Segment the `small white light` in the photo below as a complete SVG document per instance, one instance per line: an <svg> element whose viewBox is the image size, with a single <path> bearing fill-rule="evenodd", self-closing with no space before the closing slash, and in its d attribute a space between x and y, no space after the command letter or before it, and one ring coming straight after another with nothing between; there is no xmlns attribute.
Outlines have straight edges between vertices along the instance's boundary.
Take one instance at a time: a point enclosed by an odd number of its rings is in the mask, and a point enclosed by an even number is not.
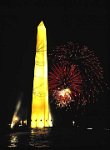
<svg viewBox="0 0 110 150"><path fill-rule="evenodd" d="M75 122L76 121L71 122L73 123L73 127L75 123Z"/></svg>
<svg viewBox="0 0 110 150"><path fill-rule="evenodd" d="M110 129L109 128L105 128L106 131L110 131Z"/></svg>
<svg viewBox="0 0 110 150"><path fill-rule="evenodd" d="M90 127L88 128L87 129L87 130L91 130L94 129Z"/></svg>
<svg viewBox="0 0 110 150"><path fill-rule="evenodd" d="M19 127L21 126L23 125L19 125Z"/></svg>
<svg viewBox="0 0 110 150"><path fill-rule="evenodd" d="M34 133L33 129L32 131L31 129L31 133Z"/></svg>

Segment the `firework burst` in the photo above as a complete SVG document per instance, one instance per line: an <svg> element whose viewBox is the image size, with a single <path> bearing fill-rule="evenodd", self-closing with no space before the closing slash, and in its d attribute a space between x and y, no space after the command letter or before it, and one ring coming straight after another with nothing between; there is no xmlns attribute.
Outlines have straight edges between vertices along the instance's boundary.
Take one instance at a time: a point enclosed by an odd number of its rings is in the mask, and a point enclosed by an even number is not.
<svg viewBox="0 0 110 150"><path fill-rule="evenodd" d="M98 96L103 90L104 81L103 78L103 68L101 67L99 59L96 57L93 51L89 50L87 46L76 44L70 42L65 45L61 46L60 46L50 52L49 57L49 61L51 61L51 64L49 70L49 91L51 96L57 107L66 107L70 106L71 103L73 103L78 106L80 106L78 105L84 106L88 103L94 102L96 101Z"/></svg>
<svg viewBox="0 0 110 150"><path fill-rule="evenodd" d="M56 102L57 106L62 107L64 107L68 105L73 101L74 101L75 97L80 93L82 85L82 80L81 76L80 71L79 71L77 66L72 64L73 65L63 62L63 64L58 64L53 66L52 68L52 72L49 73L49 89L53 95L56 100Z"/></svg>

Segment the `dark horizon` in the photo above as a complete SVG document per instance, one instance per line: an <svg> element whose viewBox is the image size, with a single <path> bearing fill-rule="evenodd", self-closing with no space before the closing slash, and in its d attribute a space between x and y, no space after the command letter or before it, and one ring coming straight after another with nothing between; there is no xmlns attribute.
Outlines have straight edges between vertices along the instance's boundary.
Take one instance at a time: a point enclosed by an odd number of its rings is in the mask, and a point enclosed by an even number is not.
<svg viewBox="0 0 110 150"><path fill-rule="evenodd" d="M31 5L22 3L16 4L13 3L13 7L11 7L11 4L6 4L2 3L0 11L0 33L1 39L0 46L2 54L1 56L2 60L2 64L1 73L2 74L1 81L1 99L0 120L2 120L0 127L1 129L9 123L10 123L17 101L21 94L23 94L22 98L22 102L23 114L27 115L29 112L29 107L31 103L33 75L34 63L35 52L36 42L36 29L39 23L43 20L47 30L48 52L54 47L64 44L69 41L85 44L91 50L93 50L98 57L104 70L105 81L110 85L109 58L109 54L108 35L109 29L108 24L109 18L107 5L100 4L88 5L87 6L83 4L74 6L70 4L68 7L61 5L43 6ZM110 109L110 104L109 97L110 99L109 91L105 91L103 97L95 104L89 106L82 116L79 114L78 119L84 122L92 124L90 120L93 120L93 125L94 124L102 124L110 127L109 121ZM66 117L62 121L69 120L68 116L69 112L64 112L61 110L52 110L56 116L57 120L66 115ZM74 115L69 118L71 119Z"/></svg>

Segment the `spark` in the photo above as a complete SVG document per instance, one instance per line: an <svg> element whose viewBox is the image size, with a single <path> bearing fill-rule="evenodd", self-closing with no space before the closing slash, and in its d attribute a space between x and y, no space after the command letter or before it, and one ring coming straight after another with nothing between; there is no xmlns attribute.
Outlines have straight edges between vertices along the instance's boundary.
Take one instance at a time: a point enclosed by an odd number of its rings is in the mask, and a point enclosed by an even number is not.
<svg viewBox="0 0 110 150"><path fill-rule="evenodd" d="M77 97L81 91L82 83L81 75L79 70L78 69L76 65L72 65L74 64L68 66L67 64L62 64L64 65L55 65L53 69L52 67L52 72L49 73L49 86L50 94L51 92L53 96L56 101L57 106L60 107L64 107L69 106L72 101L74 101L75 97Z"/></svg>
<svg viewBox="0 0 110 150"><path fill-rule="evenodd" d="M100 62L98 58L95 54L93 50L90 50L87 46L71 42L69 42L64 45L58 46L53 50L52 49L49 55L49 61L51 61L51 63L49 67L49 89L50 97L51 101L55 103L57 107L61 108L64 107L69 107L73 102L76 107L76 108L83 107L84 107L88 104L96 102L101 95L104 91L105 86L103 69ZM65 94L65 89L68 89L72 92L67 92L67 94Z"/></svg>
<svg viewBox="0 0 110 150"><path fill-rule="evenodd" d="M72 98L71 97L71 92L69 88L65 89L63 89L59 91L59 89L57 92L57 89L54 93L54 95L57 100L57 105L63 107L67 106L68 103L70 103Z"/></svg>

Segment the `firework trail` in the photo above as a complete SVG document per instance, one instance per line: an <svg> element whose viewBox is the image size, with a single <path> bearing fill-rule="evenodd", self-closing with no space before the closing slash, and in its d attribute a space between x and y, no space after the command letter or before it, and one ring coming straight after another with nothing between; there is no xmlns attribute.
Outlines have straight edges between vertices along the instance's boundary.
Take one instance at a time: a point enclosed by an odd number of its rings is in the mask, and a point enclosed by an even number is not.
<svg viewBox="0 0 110 150"><path fill-rule="evenodd" d="M101 67L99 59L95 55L93 51L88 49L88 47L83 45L75 44L71 42L68 43L62 46L59 46L55 49L51 50L51 52L49 55L49 60L51 63L49 70L49 91L50 95L55 103L57 107L61 108L63 107L67 107L71 105L71 103L73 103L78 106L85 106L86 104L95 102L100 94L101 93L103 92L104 79L103 72L103 68Z"/></svg>

